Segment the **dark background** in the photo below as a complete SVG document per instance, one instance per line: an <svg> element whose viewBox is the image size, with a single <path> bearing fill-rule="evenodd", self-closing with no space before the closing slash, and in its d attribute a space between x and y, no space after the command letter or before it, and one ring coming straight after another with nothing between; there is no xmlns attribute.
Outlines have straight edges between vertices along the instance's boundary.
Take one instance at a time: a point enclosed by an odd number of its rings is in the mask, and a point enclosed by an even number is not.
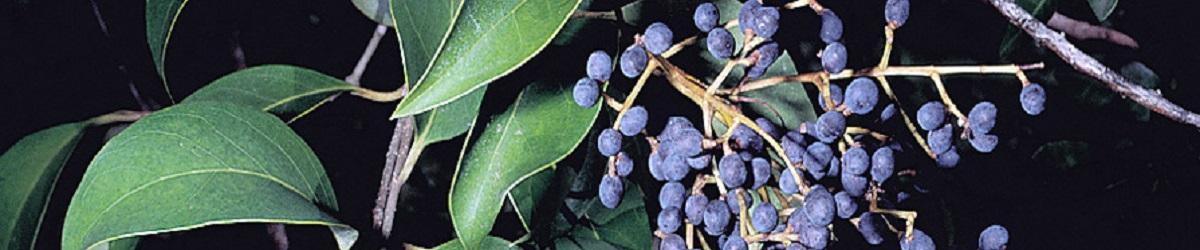
<svg viewBox="0 0 1200 250"><path fill-rule="evenodd" d="M994 52L1007 24L981 1L913 1L913 16L897 36L898 52L913 55L906 61L916 64L993 63L1046 61L1050 70L1029 72L1034 80L1056 78L1059 86L1048 86L1047 111L1036 117L1021 113L1011 79L1002 85L970 84L975 78L947 78L957 102L966 107L982 99L999 100L1001 147L993 154L965 153L957 169L936 169L925 159L900 164L920 169L919 183L930 192L900 205L921 211L917 226L932 235L941 248L972 249L979 231L993 223L1009 228L1012 249L1170 249L1194 247L1200 232L1196 189L1200 172L1200 131L1153 114L1148 121L1139 121L1122 98L1098 107L1077 101L1079 87L1094 84L1068 77L1073 72L1052 56L1026 46L1023 52L1002 61ZM130 86L134 87L150 110L171 104L154 69L145 40L144 1L6 1L0 4L0 149L9 147L24 135L61 123L80 120L119 109L142 109ZM215 1L189 1L171 40L166 69L175 99L181 99L211 80L238 69L233 50L240 45L247 65L290 64L311 68L339 78L349 74L376 25L346 1ZM292 125L322 160L335 187L342 210L333 215L361 231L359 248L372 249L385 243L370 225L372 208L392 124L387 119L395 104L373 103L349 96L340 98ZM1111 67L1140 60L1160 75L1162 94L1188 109L1200 111L1196 72L1200 57L1195 15L1186 1L1122 1L1110 24L1137 39L1142 48L1134 50L1094 41L1077 42L1083 50L1100 54ZM390 246L397 249L402 242L431 247L454 237L446 212L446 192L461 139L431 147L427 153L442 163L423 164L407 184ZM141 246L155 249L274 248L262 225L229 225L146 238ZM60 178L39 239L39 248L56 249L65 208L91 157L103 143L106 128L90 128ZM879 59L867 51L877 51L882 1L824 1L845 20L852 67L872 66ZM395 33L388 32L363 78L364 87L383 90L395 89L403 81ZM1042 144L1063 140L1089 143L1078 165L1067 167L1033 157ZM293 249L326 249L335 247L325 228L288 226ZM520 86L502 87L487 96L483 117L503 109ZM1060 5L1060 12L1082 20L1095 22L1083 0ZM931 92L916 79L896 83L899 93L913 93L911 98L929 98ZM494 232L510 237L521 235L512 214L502 214ZM538 59L577 61L582 74L582 52L541 55ZM833 244L838 248L858 248L858 236L838 234L847 244ZM796 21L815 34L814 16L809 11ZM690 19L676 16L672 28L682 30ZM97 21L97 10L107 26L107 35ZM915 112L915 101L909 100L904 108ZM648 194L657 193L657 185L645 186ZM799 55L797 66L812 65ZM664 109L680 109L667 102Z"/></svg>

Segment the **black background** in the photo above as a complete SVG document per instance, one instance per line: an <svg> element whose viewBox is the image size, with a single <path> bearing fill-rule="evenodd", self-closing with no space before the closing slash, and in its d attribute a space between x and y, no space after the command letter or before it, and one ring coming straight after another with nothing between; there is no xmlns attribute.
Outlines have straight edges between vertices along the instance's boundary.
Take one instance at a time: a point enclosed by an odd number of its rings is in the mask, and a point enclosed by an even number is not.
<svg viewBox="0 0 1200 250"><path fill-rule="evenodd" d="M1138 121L1125 110L1126 104L1091 107L1071 101L1074 94L1050 87L1046 113L1033 117L1022 114L1015 105L1016 90L1010 89L981 96L1013 99L1001 105L1001 149L992 154L965 153L959 168L950 170L933 169L923 162L921 180L932 193L915 197L910 205L922 212L917 224L944 248L973 249L978 232L989 224L1004 224L1010 231L1013 249L1170 249L1194 247L1200 232L1196 189L1200 172L1199 130L1155 115L1147 122ZM4 149L25 135L59 123L81 120L118 109L141 109L129 86L134 86L152 109L171 104L154 69L145 40L143 1L6 1L0 4L0 141ZM346 1L215 1L190 1L176 28L167 57L167 73L175 99L180 99L212 80L237 69L232 48L242 46L247 65L293 64L340 77L349 74L376 25ZM344 96L291 125L321 158L335 187L342 210L333 215L362 231L358 248L373 249L385 243L370 226L373 203L392 123L386 119L395 106ZM1117 67L1128 61L1143 61L1166 82L1178 83L1162 94L1191 110L1200 110L1196 72L1199 59L1194 13L1184 1L1122 1L1112 25L1141 42L1141 49L1131 50L1093 41L1078 42L1082 49L1108 55L1106 62ZM1004 23L985 4L973 1L914 1L911 22L897 34L898 48L928 55L928 63L966 58L997 63L994 44L1005 29ZM459 140L428 149L433 158L445 159L440 166L430 164L414 174L404 193L391 246L398 249L401 242L430 247L454 237L446 211L446 192ZM142 247L155 249L274 248L262 225L228 225L146 238ZM39 239L41 249L56 249L67 204L93 154L102 146L106 128L90 129L61 175ZM824 1L846 20L849 51L868 51L879 39L877 24L883 1ZM388 32L363 78L364 86L379 90L393 89L403 81L395 33ZM1059 140L1085 141L1091 145L1088 156L1078 167L1063 169L1030 158L1041 143ZM325 249L335 247L326 229L318 227L288 227L294 249ZM517 86L490 92L481 118L506 106ZM1094 23L1084 0L1062 5L1061 12ZM502 235L520 235L511 214L504 214L494 231ZM979 96L980 88L951 88L955 96ZM851 67L871 66L877 59L854 57ZM1022 59L1043 60L1055 68L1056 58L1025 55ZM106 36L92 11L98 10L106 24ZM582 75L583 57L574 56L560 61L577 61ZM858 248L853 244L834 244L839 248ZM842 238L849 243L859 239L853 235Z"/></svg>

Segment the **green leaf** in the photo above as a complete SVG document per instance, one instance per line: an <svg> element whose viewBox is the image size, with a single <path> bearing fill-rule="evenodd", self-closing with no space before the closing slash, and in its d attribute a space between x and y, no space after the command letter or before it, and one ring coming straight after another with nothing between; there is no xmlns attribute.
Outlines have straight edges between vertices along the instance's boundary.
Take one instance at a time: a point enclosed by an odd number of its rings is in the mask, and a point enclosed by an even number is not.
<svg viewBox="0 0 1200 250"><path fill-rule="evenodd" d="M580 0L497 0L493 1L472 1L465 3L440 54L432 62L427 74L419 80L410 94L399 103L392 117L400 117L414 115L448 103L514 70L546 46L566 21Z"/></svg>
<svg viewBox="0 0 1200 250"><path fill-rule="evenodd" d="M318 205L337 211L336 198L321 163L304 141L274 116L241 105L216 102L194 102L174 106L146 116L115 137L101 149L89 166L69 205L64 224L62 249L90 249L114 240L136 236L187 230L205 226L238 223L278 223L329 226L341 249L347 249L357 240L358 232L323 212Z"/></svg>
<svg viewBox="0 0 1200 250"><path fill-rule="evenodd" d="M515 210L526 232L532 232L533 224L534 210L554 179L555 173L551 171L540 171L521 182L510 190L508 194L508 198Z"/></svg>
<svg viewBox="0 0 1200 250"><path fill-rule="evenodd" d="M548 168L574 150L590 129L602 105L586 109L578 107L573 100L571 83L535 82L521 92L507 111L494 118L459 164L450 193L450 214L457 234L467 248L475 248L483 237L491 230L506 193L519 182L538 172Z"/></svg>
<svg viewBox="0 0 1200 250"><path fill-rule="evenodd" d="M9 249L33 249L40 229L40 225L59 175L86 128L86 123L79 122L60 125L31 134L21 139L0 156L0 191L0 228L0 248Z"/></svg>
<svg viewBox="0 0 1200 250"><path fill-rule="evenodd" d="M1009 25L1001 42L999 54L1004 58L1014 53L1019 49L1031 45L1032 39L1021 30L1015 26ZM1039 20L1044 21L1048 20L1057 9L1057 0L1016 0L1017 4L1027 11Z"/></svg>
<svg viewBox="0 0 1200 250"><path fill-rule="evenodd" d="M1054 166L1061 169L1072 169L1084 163L1089 157L1089 144L1085 142L1063 140L1046 143L1039 147L1032 155L1034 159L1046 164Z"/></svg>
<svg viewBox="0 0 1200 250"><path fill-rule="evenodd" d="M480 105L487 88L485 87L476 90L472 93L449 104L421 114L415 117L417 134L414 138L414 147L420 146L421 147L453 138L464 133L471 127L479 112Z"/></svg>
<svg viewBox="0 0 1200 250"><path fill-rule="evenodd" d="M1106 21L1109 16L1113 13L1119 1L1117 0L1088 0L1089 5L1097 18L1101 22Z"/></svg>
<svg viewBox="0 0 1200 250"><path fill-rule="evenodd" d="M389 3L389 0L352 0L352 2L356 8L366 16L377 23L392 27L395 25L391 15L391 11ZM434 2L433 0L428 2Z"/></svg>
<svg viewBox="0 0 1200 250"><path fill-rule="evenodd" d="M487 236L481 241L478 249L512 249L514 250L522 248L516 246L515 244L500 238L492 236ZM473 249L477 248L464 248L459 239L455 239L444 243L434 248L436 250L450 250Z"/></svg>
<svg viewBox="0 0 1200 250"><path fill-rule="evenodd" d="M582 211L576 211L581 218L585 218L595 225L572 225L576 229L564 237L556 239L556 245L568 245L563 242L576 242L584 249L650 249L653 243L651 228L643 200L644 196L640 188L634 183L625 181L625 191L620 203L617 208L611 209L604 207L595 197L587 202L591 203ZM559 221L564 224L567 221Z"/></svg>
<svg viewBox="0 0 1200 250"><path fill-rule="evenodd" d="M392 25L397 31L404 67L405 83L414 84L425 78L426 72L434 60L438 56L450 33L452 26L456 21L464 4L464 0L414 1L390 0L390 5L392 16Z"/></svg>
<svg viewBox="0 0 1200 250"><path fill-rule="evenodd" d="M264 65L249 68L231 73L218 79L198 90L182 102L186 103L208 101L227 102L269 112L295 120L315 109L327 101L328 97L341 92L354 90L356 87L343 81L313 70L289 65Z"/></svg>
<svg viewBox="0 0 1200 250"><path fill-rule="evenodd" d="M147 40L155 67L160 77L163 81L164 87L168 95L171 95L170 89L166 81L165 62L167 47L174 25L182 9L188 0L147 0L145 13L146 31Z"/></svg>

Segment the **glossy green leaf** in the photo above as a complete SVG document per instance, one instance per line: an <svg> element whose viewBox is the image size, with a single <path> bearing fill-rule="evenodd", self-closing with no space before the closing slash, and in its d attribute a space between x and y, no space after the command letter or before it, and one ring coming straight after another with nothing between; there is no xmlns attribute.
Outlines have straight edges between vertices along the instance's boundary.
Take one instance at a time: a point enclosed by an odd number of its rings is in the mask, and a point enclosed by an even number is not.
<svg viewBox="0 0 1200 250"><path fill-rule="evenodd" d="M548 168L574 150L590 129L599 111L600 105L590 108L581 108L574 103L572 95L572 83L561 84L557 83L535 82L521 92L507 111L494 117L460 163L450 193L450 214L457 234L467 248L474 248L491 229L507 192L519 182L538 172Z"/></svg>
<svg viewBox="0 0 1200 250"><path fill-rule="evenodd" d="M516 246L515 244L500 238L492 236L486 236L480 243L479 248L464 248L459 239L455 239L444 243L434 248L436 250L450 250L473 249L512 249L514 250L522 248Z"/></svg>
<svg viewBox="0 0 1200 250"><path fill-rule="evenodd" d="M448 103L512 71L526 62L547 45L563 25L580 0L496 0L466 2L453 25L450 35L436 58L432 62L427 74L416 83L412 92L399 103L392 117L400 117L418 114Z"/></svg>
<svg viewBox="0 0 1200 250"><path fill-rule="evenodd" d="M620 203L617 208L611 209L605 207L595 198L588 200L589 204L581 211L575 211L579 217L595 224L593 225L573 225L575 230L568 234L555 240L557 245L570 245L563 242L573 242L583 249L650 249L653 241L651 227L643 200L644 196L640 188L634 183L625 181L625 191ZM564 224L567 221L559 221Z"/></svg>
<svg viewBox="0 0 1200 250"><path fill-rule="evenodd" d="M249 68L231 73L218 79L198 90L183 101L184 103L210 101L233 103L291 118L293 120L303 116L326 102L328 97L341 92L352 91L356 87L343 81L316 71L299 67L287 65L263 65Z"/></svg>
<svg viewBox="0 0 1200 250"><path fill-rule="evenodd" d="M508 199L515 210L526 232L532 232L533 225L534 209L542 198L554 179L555 172L549 171L540 171L521 182L510 190L508 194Z"/></svg>
<svg viewBox="0 0 1200 250"><path fill-rule="evenodd" d="M453 25L456 21L463 7L464 0L415 1L395 0L390 0L391 13L393 18L392 25L397 31L404 67L405 81L411 85L419 82L424 78L428 69L440 52L442 47L449 36Z"/></svg>
<svg viewBox="0 0 1200 250"><path fill-rule="evenodd" d="M1110 15L1114 12L1118 4L1119 0L1088 0L1089 5L1098 20L1102 22L1106 21Z"/></svg>
<svg viewBox="0 0 1200 250"><path fill-rule="evenodd" d="M165 61L168 42L175 23L182 9L186 4L188 0L146 0L145 18L146 26L146 35L151 54L155 67L161 79L163 79L164 88L169 96L171 95L170 89L166 82Z"/></svg>
<svg viewBox="0 0 1200 250"><path fill-rule="evenodd" d="M61 249L89 249L122 238L185 230L211 225L239 223L278 223L329 226L341 249L347 249L357 240L358 232L323 212L321 207L337 211L336 198L321 163L305 142L277 118L261 111L236 104L213 102L196 102L173 106L144 117L108 142L93 159L71 201L65 219Z"/></svg>
<svg viewBox="0 0 1200 250"><path fill-rule="evenodd" d="M390 27L395 26L391 15L391 11L389 3L389 0L352 0L352 2L357 9L370 19L376 22ZM436 1L427 1L431 3Z"/></svg>
<svg viewBox="0 0 1200 250"><path fill-rule="evenodd" d="M413 145L427 145L450 139L464 133L471 127L479 112L480 105L487 87L478 89L472 93L449 104L421 114L415 117L417 131Z"/></svg>
<svg viewBox="0 0 1200 250"><path fill-rule="evenodd" d="M69 123L50 128L28 135L6 150L0 157L0 204L0 249L33 249L40 229L40 225L59 175L86 128L86 123Z"/></svg>

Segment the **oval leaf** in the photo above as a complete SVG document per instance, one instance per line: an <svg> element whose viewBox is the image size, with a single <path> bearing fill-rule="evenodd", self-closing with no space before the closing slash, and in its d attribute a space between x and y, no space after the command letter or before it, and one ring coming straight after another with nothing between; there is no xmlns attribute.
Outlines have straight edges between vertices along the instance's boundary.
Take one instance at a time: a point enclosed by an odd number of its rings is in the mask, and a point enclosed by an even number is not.
<svg viewBox="0 0 1200 250"><path fill-rule="evenodd" d="M423 79L431 63L441 50L463 6L464 0L413 1L391 0L390 5L391 11L394 15L391 22L398 35L404 69L405 81L411 83L416 83Z"/></svg>
<svg viewBox="0 0 1200 250"><path fill-rule="evenodd" d="M376 22L390 27L394 26L388 0L352 0L352 2L357 9L370 19ZM435 1L427 1L431 3Z"/></svg>
<svg viewBox="0 0 1200 250"><path fill-rule="evenodd" d="M163 82L165 90L169 97L171 94L170 89L166 82L165 71L165 67L166 49L175 23L182 9L188 1L184 0L147 0L145 12L146 31L146 35L152 58L155 64L155 68Z"/></svg>
<svg viewBox="0 0 1200 250"><path fill-rule="evenodd" d="M495 117L460 163L450 193L450 215L457 233L466 248L473 249L491 229L507 192L520 181L547 168L573 151L587 133L598 114L601 104L588 109L581 108L574 103L571 86L562 84L533 83L519 94L515 103L505 112Z"/></svg>
<svg viewBox="0 0 1200 250"><path fill-rule="evenodd" d="M62 243L62 249L88 249L121 238L192 229L209 225L252 222L263 223L281 223L330 226L341 249L348 249L357 238L357 231L324 213L316 204L335 210L338 206L332 188L319 161L303 140L278 119L268 114L236 104L209 102L194 102L168 108L141 119L107 143L91 163L70 203L65 219Z"/></svg>
<svg viewBox="0 0 1200 250"><path fill-rule="evenodd" d="M70 156L84 131L86 123L68 123L43 130L24 137L0 156L0 191L0 228L0 249L33 249L49 199L62 168Z"/></svg>
<svg viewBox="0 0 1200 250"><path fill-rule="evenodd" d="M514 70L547 45L562 26L578 4L579 0L499 0L495 1L471 1L465 3L439 55L431 64L427 74L416 84L412 92L399 103L392 117L400 117L414 115L448 103Z"/></svg>
<svg viewBox="0 0 1200 250"><path fill-rule="evenodd" d="M293 120L297 119L325 103L329 96L345 91L352 91L356 87L343 81L316 71L299 67L287 65L264 65L249 68L231 73L218 79L198 90L183 101L186 103L208 101L213 101L237 104L291 118Z"/></svg>
<svg viewBox="0 0 1200 250"><path fill-rule="evenodd" d="M521 249L514 244L506 240L497 237L489 236L484 238L480 245L479 249ZM444 243L434 248L436 250L455 250L468 249L463 247L459 239L455 239Z"/></svg>

